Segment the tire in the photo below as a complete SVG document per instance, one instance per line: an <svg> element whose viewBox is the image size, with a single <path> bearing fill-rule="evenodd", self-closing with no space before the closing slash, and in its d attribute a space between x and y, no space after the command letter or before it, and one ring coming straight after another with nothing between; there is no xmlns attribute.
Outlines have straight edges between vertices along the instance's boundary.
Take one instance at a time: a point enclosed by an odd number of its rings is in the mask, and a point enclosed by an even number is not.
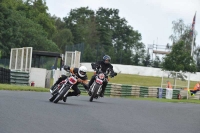
<svg viewBox="0 0 200 133"><path fill-rule="evenodd" d="M57 84L54 88L56 89L53 90L56 90L52 93L52 97L48 100L51 102L53 102L56 97L57 97L58 93L58 88ZM55 88L55 87L56 87L57 88Z"/></svg>
<svg viewBox="0 0 200 133"><path fill-rule="evenodd" d="M51 102L55 101L53 100L58 96L56 95L52 95L52 97L48 100Z"/></svg>
<svg viewBox="0 0 200 133"><path fill-rule="evenodd" d="M70 88L71 87L67 86L61 91L61 93L57 95L57 96L53 102L55 103L59 103L58 102L62 97L63 99L63 97Z"/></svg>
<svg viewBox="0 0 200 133"><path fill-rule="evenodd" d="M91 96L89 100L91 102L92 102L94 97L95 97L100 86L99 84L95 84L94 89L94 91Z"/></svg>

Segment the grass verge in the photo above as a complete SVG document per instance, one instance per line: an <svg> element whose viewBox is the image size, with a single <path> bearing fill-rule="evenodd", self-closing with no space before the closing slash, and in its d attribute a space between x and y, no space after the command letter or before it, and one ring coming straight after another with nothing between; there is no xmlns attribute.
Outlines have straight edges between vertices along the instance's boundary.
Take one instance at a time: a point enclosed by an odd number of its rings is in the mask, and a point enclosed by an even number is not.
<svg viewBox="0 0 200 133"><path fill-rule="evenodd" d="M188 99L165 99L155 98L151 98L147 97L149 98L136 97L130 96L126 96L128 97L121 97L124 98L135 100L142 100L151 101L160 102L164 102L179 103L191 103L200 104L200 100Z"/></svg>
<svg viewBox="0 0 200 133"><path fill-rule="evenodd" d="M116 77L110 79L109 83L125 84L128 85L134 85L150 87L154 86L159 87L161 86L162 77L161 79L161 77L145 76L136 75L130 74L123 74L119 73ZM187 81L181 82L183 81L177 80L177 85L181 85L185 86L187 83ZM191 81L190 84L190 88L193 88L197 82ZM88 79L90 79L93 74L92 72L88 72L87 75L88 73ZM168 79L166 80L170 80L172 79ZM173 81L170 82L173 83Z"/></svg>
<svg viewBox="0 0 200 133"><path fill-rule="evenodd" d="M0 84L0 90L5 90L20 91L29 91L44 92L49 92L49 89L45 88L38 87L24 86L16 85L4 84Z"/></svg>

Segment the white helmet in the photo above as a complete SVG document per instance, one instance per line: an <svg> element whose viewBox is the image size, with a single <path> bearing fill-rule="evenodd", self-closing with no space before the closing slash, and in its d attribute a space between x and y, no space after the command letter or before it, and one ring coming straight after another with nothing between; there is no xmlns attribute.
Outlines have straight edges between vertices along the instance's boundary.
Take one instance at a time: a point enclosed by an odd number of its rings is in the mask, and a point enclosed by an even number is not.
<svg viewBox="0 0 200 133"><path fill-rule="evenodd" d="M85 66L81 66L78 71L78 73L80 77L84 77L86 75L87 69Z"/></svg>

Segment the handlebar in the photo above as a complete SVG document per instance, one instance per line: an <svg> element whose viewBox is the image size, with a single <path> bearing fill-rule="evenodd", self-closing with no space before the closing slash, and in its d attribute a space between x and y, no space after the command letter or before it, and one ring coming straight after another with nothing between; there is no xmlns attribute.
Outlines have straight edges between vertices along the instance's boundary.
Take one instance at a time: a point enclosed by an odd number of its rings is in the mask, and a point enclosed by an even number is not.
<svg viewBox="0 0 200 133"><path fill-rule="evenodd" d="M70 76L72 76L76 78L77 80L78 78L74 73L73 75L70 71Z"/></svg>

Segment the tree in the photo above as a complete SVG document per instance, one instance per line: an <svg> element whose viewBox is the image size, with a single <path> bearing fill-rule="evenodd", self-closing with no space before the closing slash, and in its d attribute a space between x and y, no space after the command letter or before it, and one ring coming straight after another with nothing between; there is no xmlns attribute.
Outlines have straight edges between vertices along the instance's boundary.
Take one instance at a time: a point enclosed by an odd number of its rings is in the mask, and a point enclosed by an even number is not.
<svg viewBox="0 0 200 133"><path fill-rule="evenodd" d="M169 37L172 41L173 43L171 47L168 43L167 46L167 48L170 49L175 45L181 42L182 42L184 46L183 48L185 48L184 51L188 51L186 52L191 53L192 38L193 40L191 33L191 25L186 25L182 19L178 19L180 20L174 21L172 22L173 26L172 28L173 30L173 34ZM199 51L197 47L195 50L194 48L194 57L193 57L196 61L198 66L198 59ZM197 33L198 32L194 31L194 35L196 38ZM196 42L194 39L194 46L196 46ZM193 71L192 69L191 71Z"/></svg>
<svg viewBox="0 0 200 133"><path fill-rule="evenodd" d="M191 35L191 26L189 25L184 24L184 21L181 19L177 20L179 21L174 21L172 22L173 26L172 25L173 32L172 36L171 34L169 38L172 40L173 44L173 45L180 41L183 41L184 45L186 46L187 50L191 51L192 36ZM196 45L195 41L194 43L194 47ZM195 32L195 37L197 33L198 32Z"/></svg>
<svg viewBox="0 0 200 133"><path fill-rule="evenodd" d="M97 52L105 54L114 55L120 55L120 58L114 57L112 61L114 63L132 64L132 58L133 54L132 50L140 51L142 50L139 50L144 48L144 44L140 42L141 40L141 34L134 30L133 29L129 24L128 26L126 19L122 18L119 17L119 11L118 9L106 8L100 7L96 12L92 10L91 10L87 7L83 7L71 10L69 16L64 18L64 20L66 23L66 27L69 28L72 32L73 37L74 35L74 41L72 42L76 43L74 44L81 43L89 44L92 49L94 49L98 47ZM141 51L139 55L144 54ZM121 55L123 57L123 61L121 57Z"/></svg>
<svg viewBox="0 0 200 133"><path fill-rule="evenodd" d="M57 45L60 50L64 53L65 51L65 46L69 45L73 45L73 41L72 43L73 39L73 37L71 31L69 29L65 28L65 29L60 30L53 36L53 40Z"/></svg>
<svg viewBox="0 0 200 133"><path fill-rule="evenodd" d="M172 36L171 34L169 38L171 39L173 43L175 43L180 40L180 39L184 32L186 27L183 20L181 19L180 19L176 21L172 21L173 27L172 25L173 32Z"/></svg>
<svg viewBox="0 0 200 133"><path fill-rule="evenodd" d="M58 47L56 46L54 42L53 42L47 38L47 33L43 30L42 26L25 17L24 13L20 12L22 11L17 11L13 9L7 8L10 6L6 5L8 3L0 3L0 50L3 51L2 55L5 56L9 56L11 47L12 48L25 47L33 47L35 51L36 50L56 51L58 51Z"/></svg>
<svg viewBox="0 0 200 133"><path fill-rule="evenodd" d="M84 50L85 55L84 53L83 58L83 60L87 62L94 62L95 60L95 56L93 55L97 54L95 52L97 51L91 51L90 45L87 44Z"/></svg>
<svg viewBox="0 0 200 133"><path fill-rule="evenodd" d="M197 47L194 52L194 57L196 61L197 69L198 72L200 72L200 47Z"/></svg>
<svg viewBox="0 0 200 133"><path fill-rule="evenodd" d="M140 58L139 60L140 57L139 54L136 53L133 57L133 64L135 65L139 65Z"/></svg>
<svg viewBox="0 0 200 133"><path fill-rule="evenodd" d="M54 23L55 21L51 18L50 14L47 13L48 7L46 6L46 2L43 0L26 0L25 3L26 7L27 5L26 10L23 11L26 13L26 17L37 23L42 26L44 30L48 33L48 39L51 39L53 35L56 31L55 23Z"/></svg>
<svg viewBox="0 0 200 133"><path fill-rule="evenodd" d="M88 25L88 21L91 21L91 17L94 16L94 11L89 9L88 7L80 7L82 8L72 9L70 12L68 16L63 18L66 24L66 28L70 29L74 38L73 42L75 43L73 44L85 43L85 42L89 36L87 36L88 29L87 28L91 25Z"/></svg>
<svg viewBox="0 0 200 133"><path fill-rule="evenodd" d="M165 59L164 57L163 68L164 70L173 71L180 72L178 71L187 72L196 72L197 70L196 71L196 66L194 62L194 61L190 55L190 53L186 48L184 41L181 41L177 42L174 46L173 44L172 50L170 54L166 55Z"/></svg>
<svg viewBox="0 0 200 133"><path fill-rule="evenodd" d="M158 56L157 55L154 61L153 60L154 67L159 68L159 66L161 62Z"/></svg>
<svg viewBox="0 0 200 133"><path fill-rule="evenodd" d="M143 61L142 61L144 66L147 66L151 65L150 56L148 53L144 58Z"/></svg>
<svg viewBox="0 0 200 133"><path fill-rule="evenodd" d="M132 58L133 54L132 49L136 50L134 51L139 51L139 49L143 47L142 43L138 42L141 40L141 34L134 30L133 29L129 24L128 26L126 19L122 18L119 17L119 11L118 9L106 8L100 7L96 12L96 20L99 25L98 24L98 28L100 39L100 44L103 44L102 47L109 46L114 46L116 50L116 54L118 55L122 55L123 59L124 60L116 60L115 64L116 63L128 64L132 64Z"/></svg>
<svg viewBox="0 0 200 133"><path fill-rule="evenodd" d="M51 17L54 21L56 29L58 30L62 30L62 29L66 28L65 22L63 20L62 21L60 17L56 17L55 15Z"/></svg>

